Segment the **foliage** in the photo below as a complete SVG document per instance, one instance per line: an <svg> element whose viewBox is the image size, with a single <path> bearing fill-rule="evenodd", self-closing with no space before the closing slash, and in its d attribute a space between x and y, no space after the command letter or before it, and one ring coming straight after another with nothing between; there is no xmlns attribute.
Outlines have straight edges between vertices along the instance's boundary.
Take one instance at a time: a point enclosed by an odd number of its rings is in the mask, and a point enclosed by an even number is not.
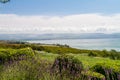
<svg viewBox="0 0 120 80"><path fill-rule="evenodd" d="M92 51L87 55L90 56L95 56L93 57L97 56L97 53L96 52L92 52Z"/></svg>
<svg viewBox="0 0 120 80"><path fill-rule="evenodd" d="M111 50L110 53L110 58L114 60L120 60L120 52L118 52L115 50Z"/></svg>
<svg viewBox="0 0 120 80"><path fill-rule="evenodd" d="M28 58L27 60L23 60L18 62L14 61L12 64L6 63L1 72L0 76L0 80L47 80L55 77L53 76L54 77L50 76L49 72L50 73L49 71L50 65L48 62L48 61L41 60L37 58L33 57L35 58Z"/></svg>
<svg viewBox="0 0 120 80"><path fill-rule="evenodd" d="M38 44L21 43L17 42L11 42L3 43L5 42L0 42L0 63L4 63L5 64L0 64L0 80L44 80L88 80L119 80L120 72L120 60L119 62L120 56L120 52L119 52L115 50L108 51L106 50L89 50L77 49L65 46L62 46L58 45L59 46L54 45L50 46ZM94 56L92 57L89 56Z"/></svg>
<svg viewBox="0 0 120 80"><path fill-rule="evenodd" d="M87 80L105 80L105 76L99 73L91 71L83 71L82 73L83 77L81 78L85 78Z"/></svg>
<svg viewBox="0 0 120 80"><path fill-rule="evenodd" d="M6 61L16 60L22 58L19 56L26 56L27 57L34 56L34 53L32 49L28 47L29 48L17 49L0 49L0 63L4 63Z"/></svg>
<svg viewBox="0 0 120 80"><path fill-rule="evenodd" d="M48 45L43 46L42 44L28 44L30 43L21 44L23 43L19 44L21 43L17 44L15 41L15 43L11 42L13 43L10 42L8 43L0 43L0 48L9 48L18 49L22 48L31 47L33 50L44 51L57 54L60 53L58 54L65 53L74 53L75 54L88 53L92 51L90 50L80 49L73 48L64 46L58 46L60 45L56 46L58 45L54 46L46 46ZM98 53L101 51L97 50L92 50L93 51Z"/></svg>
<svg viewBox="0 0 120 80"><path fill-rule="evenodd" d="M94 65L92 69L96 72L103 74L105 76L106 80L120 80L119 76L120 74L120 65L117 64L119 63L111 63L107 62L109 63L101 63L95 65L95 67Z"/></svg>
<svg viewBox="0 0 120 80"><path fill-rule="evenodd" d="M43 59L41 59L41 57L37 55L32 58L29 58L25 60L20 61L18 62L14 61L12 64L6 63L2 69L0 75L0 80L61 80L60 76L53 73L51 73L51 66L52 66L51 62L47 61ZM63 80L70 80L69 78L63 77Z"/></svg>
<svg viewBox="0 0 120 80"><path fill-rule="evenodd" d="M118 59L120 59L120 52L113 50L109 51L105 50L100 51L102 50L93 50L79 49L68 47L65 45L48 45L36 44L32 44L24 42L19 42L15 41L17 42L13 41L11 42L9 41L5 42L0 42L0 48L8 48L17 49L29 47L33 49L34 50L41 51L45 51L49 53L60 54L66 54L70 53L77 54L88 54L88 56L99 57L108 57L115 60Z"/></svg>
<svg viewBox="0 0 120 80"><path fill-rule="evenodd" d="M82 62L81 62L77 59L72 56L64 55L60 55L62 56L59 56L56 58L54 63L52 67L52 71L55 71L57 73L55 74L60 74L61 78L61 80L64 76L68 76L68 78L70 78L75 79L80 77L81 72L83 69L83 67Z"/></svg>
<svg viewBox="0 0 120 80"><path fill-rule="evenodd" d="M25 79L34 80L68 80L99 80L103 80L104 76L107 77L102 72L97 71L97 69L101 69L99 70L102 71L102 69L106 69L104 70L109 71L111 68L112 70L111 74L113 72L118 75L119 75L119 71L120 71L119 67L120 65L120 61L118 60L111 60L107 58L99 58L89 57L84 55L76 54L70 54L58 56L57 54L48 53L44 52L34 52L37 53L33 56L35 57L27 57L27 59L21 60L19 61L15 60L11 63L7 62L6 61L4 65L3 63L3 68L1 68L0 77L1 80L27 80ZM98 67L96 69L95 65L96 66L98 62L100 62L99 64L101 67L102 68ZM62 67L61 68L61 76L60 73L59 68L58 66ZM83 68L84 66L88 66L89 63L89 67L90 68ZM80 72L76 72L76 73L73 71L79 71L80 69ZM57 61L60 61L60 63L59 65ZM72 72L76 74L70 74L70 72L72 73ZM11 49L14 50L20 50L18 49ZM69 65L68 67L64 67L67 65ZM61 77L62 74L62 79ZM116 80L118 79L113 79ZM87 61L88 63L86 63ZM72 66L72 70L71 68ZM105 72L107 73L109 72Z"/></svg>

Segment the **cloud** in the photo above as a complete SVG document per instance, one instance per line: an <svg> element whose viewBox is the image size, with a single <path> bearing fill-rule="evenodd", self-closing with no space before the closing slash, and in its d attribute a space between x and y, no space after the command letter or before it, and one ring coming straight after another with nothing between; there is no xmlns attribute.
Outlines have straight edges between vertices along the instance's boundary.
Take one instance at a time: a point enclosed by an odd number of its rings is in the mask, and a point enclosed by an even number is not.
<svg viewBox="0 0 120 80"><path fill-rule="evenodd" d="M12 14L0 14L0 33L8 33L6 34L13 33L38 33L36 34L45 33L98 33L96 32L103 33L109 33L120 32L120 14L109 15L93 14L78 14L74 15L60 16L24 16Z"/></svg>

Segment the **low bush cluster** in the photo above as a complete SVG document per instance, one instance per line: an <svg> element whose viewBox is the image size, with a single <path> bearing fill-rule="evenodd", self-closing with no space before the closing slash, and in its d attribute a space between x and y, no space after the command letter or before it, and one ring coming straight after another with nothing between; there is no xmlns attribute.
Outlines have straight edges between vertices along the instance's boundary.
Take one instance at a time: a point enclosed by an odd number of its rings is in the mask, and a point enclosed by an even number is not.
<svg viewBox="0 0 120 80"><path fill-rule="evenodd" d="M108 62L106 63L99 63L92 67L92 70L99 73L104 75L106 80L120 80L120 76L119 78L120 74L120 65L117 64L119 63L114 63Z"/></svg>
<svg viewBox="0 0 120 80"><path fill-rule="evenodd" d="M14 60L23 59L24 56L24 58L27 57L25 58L29 57L34 56L34 52L31 48L27 47L28 48L16 49L0 49L0 63L5 63L3 62Z"/></svg>
<svg viewBox="0 0 120 80"><path fill-rule="evenodd" d="M81 62L77 59L72 56L64 55L57 57L52 67L52 72L53 70L56 74L60 74L61 78L65 76L71 77L72 78L79 77L81 73L81 72L83 69L83 67L82 62Z"/></svg>
<svg viewBox="0 0 120 80"><path fill-rule="evenodd" d="M97 50L82 50L69 47L59 46L43 46L35 44L29 44L23 43L25 44L18 43L20 44L9 43L5 43L7 44L0 43L0 80L120 80L120 52L118 52L115 50L108 51L106 50L101 50L103 51ZM88 69L85 68L85 62L81 56L80 59L77 54L80 54L82 57L81 53L84 54L84 52L86 54L87 53L89 55L82 55L88 57L83 57L86 58L90 58L86 61L90 60L88 61L92 62L87 64L95 63L94 65L87 67ZM56 59L52 61L48 61L44 60L45 59L38 55L42 54L49 59L50 59L51 56L48 57L46 54L47 51L50 56L50 52L53 55L57 54ZM106 58L101 58L102 60L106 60L106 62L100 61L99 62L101 63L93 62L97 59L101 57L108 57ZM40 53L41 51L45 51L44 53ZM72 53L74 54L69 54ZM84 62L84 66L83 64Z"/></svg>
<svg viewBox="0 0 120 80"><path fill-rule="evenodd" d="M56 58L54 63L51 69L52 69L52 73L54 73L58 75L60 75L61 80L63 80L64 77L66 77L70 79L71 80L105 80L105 76L104 75L100 73L87 70L83 68L83 66L82 62L72 56L68 55L70 56L66 55L61 55L63 56L60 56Z"/></svg>
<svg viewBox="0 0 120 80"><path fill-rule="evenodd" d="M117 60L115 59L119 60L120 58L120 52L119 52L115 50L109 50L111 51L103 50L93 50L79 49L69 47L57 45L50 46L44 45L44 46L41 44L33 44L27 43L23 42L25 43L19 42L20 43L16 42L8 42L4 43L0 43L0 48L6 48L19 49L29 47L33 49L34 50L41 51L45 51L49 53L62 54L70 53L77 54L84 54L85 53L89 55L87 56L90 56L97 57L95 56L100 57L108 57L111 59Z"/></svg>
<svg viewBox="0 0 120 80"><path fill-rule="evenodd" d="M97 72L95 72L88 70L89 71L84 71L83 70L81 79L86 80L105 80L105 76Z"/></svg>

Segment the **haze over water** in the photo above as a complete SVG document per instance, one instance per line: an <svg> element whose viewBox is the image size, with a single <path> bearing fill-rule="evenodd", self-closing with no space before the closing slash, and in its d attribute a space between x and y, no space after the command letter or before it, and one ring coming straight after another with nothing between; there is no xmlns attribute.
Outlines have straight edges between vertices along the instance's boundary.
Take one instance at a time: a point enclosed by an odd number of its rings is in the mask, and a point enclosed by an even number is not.
<svg viewBox="0 0 120 80"><path fill-rule="evenodd" d="M63 39L59 40L61 39L55 40L32 40L27 42L34 43L38 43L53 44L64 44L62 45L66 44L70 46L71 47L81 49L93 49L97 50L95 49L101 50L105 49L109 50L113 49L118 50L120 51L120 38L113 38L109 39Z"/></svg>

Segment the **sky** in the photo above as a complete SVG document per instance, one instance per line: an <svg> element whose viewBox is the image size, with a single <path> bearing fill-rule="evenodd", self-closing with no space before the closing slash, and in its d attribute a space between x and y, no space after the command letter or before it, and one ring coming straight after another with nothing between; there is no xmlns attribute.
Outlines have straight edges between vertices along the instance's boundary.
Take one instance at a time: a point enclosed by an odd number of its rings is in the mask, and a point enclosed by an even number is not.
<svg viewBox="0 0 120 80"><path fill-rule="evenodd" d="M0 34L4 33L8 34L15 33L15 34L20 33L30 33L34 34L35 33L39 34L44 33L119 33L120 31L120 0L11 0L11 1L5 4L0 3Z"/></svg>

